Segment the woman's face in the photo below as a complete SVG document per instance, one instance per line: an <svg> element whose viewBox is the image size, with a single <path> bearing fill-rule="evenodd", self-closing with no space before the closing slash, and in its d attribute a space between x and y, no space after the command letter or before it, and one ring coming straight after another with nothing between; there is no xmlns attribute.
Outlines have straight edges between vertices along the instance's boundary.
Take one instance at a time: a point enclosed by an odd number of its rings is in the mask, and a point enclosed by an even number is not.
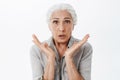
<svg viewBox="0 0 120 80"><path fill-rule="evenodd" d="M67 43L71 36L73 28L74 28L73 21L73 20L70 13L65 10L57 10L53 12L50 19L49 28L52 33L53 39L54 37L55 42L60 43Z"/></svg>

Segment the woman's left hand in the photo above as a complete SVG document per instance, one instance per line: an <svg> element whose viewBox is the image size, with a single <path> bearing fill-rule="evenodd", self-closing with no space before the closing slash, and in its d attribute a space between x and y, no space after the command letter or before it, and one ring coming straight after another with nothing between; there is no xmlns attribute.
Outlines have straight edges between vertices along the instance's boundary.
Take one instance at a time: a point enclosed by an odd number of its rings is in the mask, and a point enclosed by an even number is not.
<svg viewBox="0 0 120 80"><path fill-rule="evenodd" d="M65 55L65 57L72 58L73 58L74 55L77 50L88 40L89 36L89 34L85 35L85 36L81 41L77 42L75 42L72 46L71 48L70 46L70 48L66 50Z"/></svg>

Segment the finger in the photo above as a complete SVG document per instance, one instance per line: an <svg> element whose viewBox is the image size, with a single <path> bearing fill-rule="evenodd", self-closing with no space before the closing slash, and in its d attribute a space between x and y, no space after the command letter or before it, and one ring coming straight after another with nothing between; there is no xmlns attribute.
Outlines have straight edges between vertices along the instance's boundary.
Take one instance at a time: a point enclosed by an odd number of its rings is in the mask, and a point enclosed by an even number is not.
<svg viewBox="0 0 120 80"><path fill-rule="evenodd" d="M79 42L77 42L75 41L72 47L75 51L77 49L81 46L79 46Z"/></svg>
<svg viewBox="0 0 120 80"><path fill-rule="evenodd" d="M78 43L80 47L81 46L88 40L89 37L89 34L86 34L82 40Z"/></svg>
<svg viewBox="0 0 120 80"><path fill-rule="evenodd" d="M89 37L89 34L86 34L84 38L82 40L84 44L88 39Z"/></svg>
<svg viewBox="0 0 120 80"><path fill-rule="evenodd" d="M90 36L88 35L90 34L86 34L84 38L83 37L83 41L87 41Z"/></svg>
<svg viewBox="0 0 120 80"><path fill-rule="evenodd" d="M45 42L43 43L44 47L48 47L48 44Z"/></svg>
<svg viewBox="0 0 120 80"><path fill-rule="evenodd" d="M35 41L41 44L41 43L38 39L34 33L32 36L34 41Z"/></svg>
<svg viewBox="0 0 120 80"><path fill-rule="evenodd" d="M32 35L33 39L32 41L33 41L36 45L40 47L41 43L38 39L35 34Z"/></svg>

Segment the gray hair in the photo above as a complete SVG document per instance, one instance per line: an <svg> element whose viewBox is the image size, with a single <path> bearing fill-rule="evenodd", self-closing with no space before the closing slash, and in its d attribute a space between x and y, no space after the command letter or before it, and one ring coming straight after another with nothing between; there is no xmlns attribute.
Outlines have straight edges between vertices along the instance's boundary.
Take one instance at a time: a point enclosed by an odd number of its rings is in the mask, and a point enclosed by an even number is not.
<svg viewBox="0 0 120 80"><path fill-rule="evenodd" d="M47 15L47 21L49 24L51 16L54 11L59 10L66 10L71 14L73 21L74 26L75 25L77 21L77 16L75 11L73 7L69 4L61 3L62 4L57 4L53 6L48 10Z"/></svg>

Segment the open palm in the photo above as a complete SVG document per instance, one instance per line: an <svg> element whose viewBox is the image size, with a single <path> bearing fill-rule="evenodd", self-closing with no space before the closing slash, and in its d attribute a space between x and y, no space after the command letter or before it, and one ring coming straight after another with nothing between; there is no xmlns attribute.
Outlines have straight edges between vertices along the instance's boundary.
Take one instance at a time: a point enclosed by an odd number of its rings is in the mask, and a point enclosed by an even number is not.
<svg viewBox="0 0 120 80"><path fill-rule="evenodd" d="M51 57L55 57L55 54L53 50L49 47L47 43L41 43L36 36L36 35L33 34L32 36L33 38L33 42L45 53L48 58Z"/></svg>
<svg viewBox="0 0 120 80"><path fill-rule="evenodd" d="M78 42L73 42L75 43L71 46L73 47L70 47L70 48L66 50L65 55L66 56L70 57L71 58L72 58L77 50L88 40L89 36L89 34L85 35L85 36L82 40Z"/></svg>

